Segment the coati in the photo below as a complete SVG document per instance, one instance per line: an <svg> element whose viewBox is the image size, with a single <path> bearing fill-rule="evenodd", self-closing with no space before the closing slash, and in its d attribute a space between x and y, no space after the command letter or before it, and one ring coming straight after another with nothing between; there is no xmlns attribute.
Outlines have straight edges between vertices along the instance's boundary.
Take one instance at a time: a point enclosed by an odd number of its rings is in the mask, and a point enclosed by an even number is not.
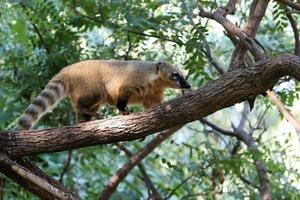
<svg viewBox="0 0 300 200"><path fill-rule="evenodd" d="M178 68L171 64L166 62L138 61L117 61L95 60L86 60L68 66L64 68L56 75L51 79L43 91L36 97L18 120L16 130L25 130L29 129L47 112L54 108L59 101L68 96L76 113L77 120L80 122L88 121L97 116L97 111L100 105L107 103L111 105L115 105L120 112L124 114L128 114L125 109L128 103L142 103L145 109L155 106L161 103L163 99L163 93L165 88L185 88L187 89L191 87L184 77L182 73Z"/></svg>

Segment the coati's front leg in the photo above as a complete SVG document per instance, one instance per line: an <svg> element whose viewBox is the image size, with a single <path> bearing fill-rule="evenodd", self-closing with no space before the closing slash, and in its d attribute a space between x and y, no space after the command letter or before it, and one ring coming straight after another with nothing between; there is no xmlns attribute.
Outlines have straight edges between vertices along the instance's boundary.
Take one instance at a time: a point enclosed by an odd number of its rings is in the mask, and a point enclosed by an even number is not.
<svg viewBox="0 0 300 200"><path fill-rule="evenodd" d="M126 115L130 114L128 113L130 112L126 111L126 107L128 103L128 98L127 100L125 99L119 98L118 97L116 106L118 110L119 110L121 114Z"/></svg>

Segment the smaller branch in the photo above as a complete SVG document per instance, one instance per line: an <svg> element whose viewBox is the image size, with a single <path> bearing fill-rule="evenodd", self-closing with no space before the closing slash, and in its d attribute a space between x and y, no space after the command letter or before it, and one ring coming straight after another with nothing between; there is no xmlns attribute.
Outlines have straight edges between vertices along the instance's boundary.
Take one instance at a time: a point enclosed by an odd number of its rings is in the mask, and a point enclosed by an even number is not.
<svg viewBox="0 0 300 200"><path fill-rule="evenodd" d="M68 152L68 156L63 168L63 170L60 176L59 181L61 183L63 183L63 180L64 176L69 169L70 164L71 162L72 154L72 150L69 150Z"/></svg>
<svg viewBox="0 0 300 200"><path fill-rule="evenodd" d="M219 8L216 12L218 12L224 17L226 17L227 14L234 14L235 12L235 7L238 0L229 0L226 6L223 6ZM204 9L201 7L200 2L201 1L197 0L196 3L197 6L200 11L201 12L205 12ZM206 12L209 15L211 14L208 12ZM207 17L209 18L211 17Z"/></svg>
<svg viewBox="0 0 300 200"><path fill-rule="evenodd" d="M223 16L226 15L226 10L225 12L222 8L218 8L215 12L212 13L204 11L199 5L199 16L208 18L213 19L222 25L225 30L229 33L238 37L242 43L244 45L249 49L257 61L258 60L262 60L266 57L265 56L258 47L254 39L250 37L238 27L236 26L230 21Z"/></svg>
<svg viewBox="0 0 300 200"><path fill-rule="evenodd" d="M135 155L131 156L128 162L126 163L120 168L117 171L110 179L109 181L104 188L99 198L99 200L109 200L111 196L116 189L120 182L124 180L128 173L143 159L148 155L165 140L174 133L182 127L178 126L171 129L168 129L162 132L158 135L144 147L137 153Z"/></svg>
<svg viewBox="0 0 300 200"><path fill-rule="evenodd" d="M208 59L209 63L213 65L216 70L217 70L219 74L224 74L224 71L220 63L216 60L212 54L211 50L205 36L203 36L202 41L203 39L204 49L201 48L203 53L205 54ZM185 2L185 0L181 0L181 6L185 13L190 23L194 28L195 26L195 22L193 20L191 12L190 13ZM232 6L231 4L230 6Z"/></svg>
<svg viewBox="0 0 300 200"><path fill-rule="evenodd" d="M163 198L159 195L159 194L151 180L146 171L142 163L140 163L136 166L138 166L143 177L147 187L150 192L149 195L150 199L154 198L155 200L159 200ZM119 143L116 143L116 146L126 154L129 158L133 156L133 153L132 153L123 145Z"/></svg>
<svg viewBox="0 0 300 200"><path fill-rule="evenodd" d="M166 41L173 42L181 46L185 44L182 41L178 40L176 40L165 37L157 35L149 34L142 32L135 31L133 30L129 30L125 29L125 31L127 31L131 33L133 33L137 35L143 36L156 38Z"/></svg>
<svg viewBox="0 0 300 200"><path fill-rule="evenodd" d="M267 93L272 102L277 106L280 111L286 119L288 121L292 124L298 133L300 133L300 124L290 112L286 109L284 105L281 101L273 91L267 91Z"/></svg>
<svg viewBox="0 0 300 200"><path fill-rule="evenodd" d="M267 130L268 129L264 127L263 129L258 135L255 141L258 143L262 142L261 141L261 139L263 135ZM265 125L264 124L264 126L265 126Z"/></svg>
<svg viewBox="0 0 300 200"><path fill-rule="evenodd" d="M104 16L102 12L100 11L102 11L99 4L99 11L101 18L101 20L97 18L87 15L83 14L76 9L76 5L71 6L70 7L74 12L75 14L79 15L79 16L87 19L94 22L102 24L104 21L103 16Z"/></svg>
<svg viewBox="0 0 300 200"><path fill-rule="evenodd" d="M251 134L248 133L242 129L245 123L244 122L246 119L247 115L246 108L248 106L245 106L243 112L242 118L238 128L234 128L234 132L228 131L218 127L218 126L214 125L214 124L202 119L200 121L206 124L212 128L225 135L231 136L235 136L238 140L240 140L246 144L249 151L251 149L254 154L259 152L259 151ZM255 156L257 155L253 155L253 159L256 169L257 173L260 183L260 188L259 190L261 194L263 200L272 200L269 182L267 174L267 170L265 165L260 159Z"/></svg>
<svg viewBox="0 0 300 200"><path fill-rule="evenodd" d="M47 54L50 54L51 52L47 45L46 44L46 43L43 37L40 32L35 23L32 23L33 27L39 38L42 44L43 45L47 52Z"/></svg>
<svg viewBox="0 0 300 200"><path fill-rule="evenodd" d="M164 199L165 200L166 200L172 197L173 194L183 185L189 180L197 174L195 173L193 173L185 179L173 189L172 190Z"/></svg>
<svg viewBox="0 0 300 200"><path fill-rule="evenodd" d="M151 37L160 39L166 41L173 42L181 46L185 44L182 41L178 40L172 39L165 37L162 36L149 34L142 32L131 30L125 29L117 26L116 28L118 28L122 31L124 31L136 34L137 35L148 37ZM70 8L73 10L74 10L75 14L80 15L78 16L83 17L90 20L100 24L102 25L103 22L96 18L86 15L85 15L81 13L73 7Z"/></svg>
<svg viewBox="0 0 300 200"><path fill-rule="evenodd" d="M107 21L105 20L105 16L101 5L100 0L99 2L97 1L96 0L98 8L100 14L101 20L99 21L103 22Z"/></svg>
<svg viewBox="0 0 300 200"><path fill-rule="evenodd" d="M293 30L295 43L294 52L295 55L300 56L300 44L299 35L297 27L297 23L293 17L291 13L287 12L286 14L288 19L289 19L289 21L291 24Z"/></svg>
<svg viewBox="0 0 300 200"><path fill-rule="evenodd" d="M244 128L248 119L248 116L250 112L249 108L249 104L245 102L244 103L243 108L242 115L241 119L237 127L236 129L235 127L235 132L239 132L243 130L244 130Z"/></svg>
<svg viewBox="0 0 300 200"><path fill-rule="evenodd" d="M230 136L238 137L238 133L226 130L219 127L205 119L200 119L199 121L207 125L213 129L225 135Z"/></svg>
<svg viewBox="0 0 300 200"><path fill-rule="evenodd" d="M40 198L46 200L58 199L63 200L76 200L78 199L76 195L66 189L55 180L48 176L37 167L24 158L19 159L15 161L10 159L6 154L0 152L0 171L8 177L10 178L20 185Z"/></svg>
<svg viewBox="0 0 300 200"><path fill-rule="evenodd" d="M256 128L260 127L266 114L268 109L266 108L265 107L264 111L261 112L257 118L257 120L255 124L255 127L258 127Z"/></svg>
<svg viewBox="0 0 300 200"><path fill-rule="evenodd" d="M205 54L209 61L209 63L211 63L218 72L218 73L222 75L223 73L224 75L224 71L223 68L222 68L220 63L214 58L211 52L211 50L207 41L205 37L203 37L203 41L205 50L203 50L204 54Z"/></svg>
<svg viewBox="0 0 300 200"><path fill-rule="evenodd" d="M127 37L128 47L126 51L124 56L124 60L129 60L129 55L132 49L132 43L131 39L130 34L131 33L127 32Z"/></svg>
<svg viewBox="0 0 300 200"><path fill-rule="evenodd" d="M255 39L255 36L257 32L260 23L265 14L266 10L268 6L269 0L253 0L251 6L249 16L245 26L242 31L250 38L254 40L256 46L257 43ZM260 50L259 48L249 49L245 43L242 39L236 46L236 48L233 53L231 59L230 65L229 67L229 71L237 68L244 67L245 65L245 60L247 56L247 48L248 48L254 56L256 61L257 60L262 60L260 59L267 57ZM253 51L257 51L258 52L253 52Z"/></svg>
<svg viewBox="0 0 300 200"><path fill-rule="evenodd" d="M238 139L230 152L231 157L237 156L236 155L239 151L241 148L241 141L239 140Z"/></svg>
<svg viewBox="0 0 300 200"><path fill-rule="evenodd" d="M186 0L181 0L181 7L182 9L185 13L189 21L192 26L195 26L195 21L194 23L193 18L191 12L189 12L187 5L185 1Z"/></svg>
<svg viewBox="0 0 300 200"><path fill-rule="evenodd" d="M276 95L273 91L266 91L267 94L271 100L278 108L284 116L288 122L289 121L292 124L298 133L300 133L300 124L290 112L286 109L284 105L281 101ZM250 60L251 60L247 54L246 57L246 59L247 57L249 62ZM299 35L298 37L298 42L299 40ZM261 135L263 133L262 131ZM297 28L296 31L297 33ZM296 52L296 47L295 50ZM249 64L251 63L247 63Z"/></svg>
<svg viewBox="0 0 300 200"><path fill-rule="evenodd" d="M300 5L299 4L289 0L276 0L277 2L290 6L292 8L300 11Z"/></svg>
<svg viewBox="0 0 300 200"><path fill-rule="evenodd" d="M39 38L42 44L46 50L47 54L50 55L51 53L51 52L44 39L38 28L35 23L32 23L33 27ZM55 61L52 61L52 65L56 68L57 68L57 63L56 65Z"/></svg>
<svg viewBox="0 0 300 200"><path fill-rule="evenodd" d="M229 0L226 6L222 8L225 9L227 14L234 14L235 12L235 8L238 0Z"/></svg>

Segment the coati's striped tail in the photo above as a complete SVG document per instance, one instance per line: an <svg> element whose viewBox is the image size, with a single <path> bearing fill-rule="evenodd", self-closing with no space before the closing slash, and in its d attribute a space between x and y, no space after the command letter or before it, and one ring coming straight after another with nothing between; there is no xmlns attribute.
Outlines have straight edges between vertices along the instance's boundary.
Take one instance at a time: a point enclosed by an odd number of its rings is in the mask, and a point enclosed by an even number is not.
<svg viewBox="0 0 300 200"><path fill-rule="evenodd" d="M66 95L66 88L65 83L61 80L51 80L47 85L43 91L37 96L25 111L24 113L18 120L16 127L17 130L27 130L31 128L42 116L53 109L59 101L63 99Z"/></svg>

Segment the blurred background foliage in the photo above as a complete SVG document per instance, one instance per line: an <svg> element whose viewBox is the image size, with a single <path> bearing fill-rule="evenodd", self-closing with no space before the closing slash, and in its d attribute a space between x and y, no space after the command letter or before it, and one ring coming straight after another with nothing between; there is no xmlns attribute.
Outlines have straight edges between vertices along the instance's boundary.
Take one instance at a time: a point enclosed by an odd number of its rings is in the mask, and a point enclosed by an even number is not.
<svg viewBox="0 0 300 200"><path fill-rule="evenodd" d="M195 89L218 77L220 73L207 58L204 52L208 45L214 57L223 67L223 72L227 69L234 46L224 34L222 27L214 22L198 18L195 1L180 0L87 0L83 1L73 0L14 0L8 1L0 0L0 130L13 129L16 120L34 98L57 72L65 66L84 59L157 60L165 60L173 63L185 70L191 83ZM187 125L158 148L143 161L148 174L161 195L170 199L259 199L259 191L246 181L259 185L252 159L252 154L246 150L245 145L239 145L235 138L226 137L197 121ZM300 199L300 159L299 155L300 147L299 137L290 124L286 122L267 98L258 97L254 110L247 116L245 130L251 131L259 143L260 157L265 161L269 171L274 199ZM82 199L96 199L110 177L127 159L126 155L112 144L72 150L70 164L62 180L67 187L75 190ZM284 53L293 53L294 43L292 30L285 14L285 8L272 1L259 29L257 39L264 47L269 56L274 56ZM139 170L135 168L121 184L112 199L147 199L148 192ZM34 128L57 127L75 123L75 117L68 100L63 100L53 112L44 117ZM299 84L286 77L274 88L285 104L300 120ZM68 151L31 157L31 159L50 175L59 179L68 159ZM238 125L241 118L244 104L239 104L216 113L206 119L225 129L231 130ZM0 175L3 192L3 199L37 199L33 196L8 179ZM245 22L252 1L241 1L234 16L229 16L230 20L242 27ZM145 141L124 143L132 152L136 152L155 136L148 136ZM210 11L227 2L223 0L207 1L200 1L206 10ZM114 108L104 106L100 110L108 117L118 114ZM166 93L166 101L181 93L169 89ZM130 108L134 111L140 111L140 106ZM237 145L238 151L232 155L233 150ZM217 171L219 175L217 179L213 174ZM299 23L299 16L293 16ZM216 188L212 188L215 181Z"/></svg>

